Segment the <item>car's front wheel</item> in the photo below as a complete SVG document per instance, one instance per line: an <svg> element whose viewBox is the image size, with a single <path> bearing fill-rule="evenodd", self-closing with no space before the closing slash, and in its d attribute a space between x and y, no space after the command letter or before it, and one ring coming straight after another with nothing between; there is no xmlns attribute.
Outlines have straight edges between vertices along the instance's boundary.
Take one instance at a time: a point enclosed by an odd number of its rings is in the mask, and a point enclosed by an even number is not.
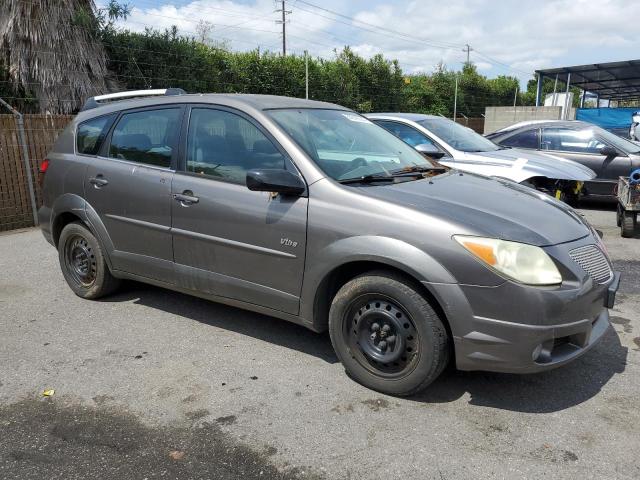
<svg viewBox="0 0 640 480"><path fill-rule="evenodd" d="M387 394L404 396L416 393L427 386L438 377L448 363L450 350L447 332L441 319L426 299L412 284L401 277L384 272L371 272L357 277L346 283L334 296L329 315L329 331L334 349L349 375L364 386Z"/></svg>
<svg viewBox="0 0 640 480"><path fill-rule="evenodd" d="M119 280L112 276L106 263L102 249L97 239L86 226L78 222L73 222L65 226L62 231L58 243L59 260L63 275L69 286L78 296L88 299L96 299L113 292L119 285Z"/></svg>

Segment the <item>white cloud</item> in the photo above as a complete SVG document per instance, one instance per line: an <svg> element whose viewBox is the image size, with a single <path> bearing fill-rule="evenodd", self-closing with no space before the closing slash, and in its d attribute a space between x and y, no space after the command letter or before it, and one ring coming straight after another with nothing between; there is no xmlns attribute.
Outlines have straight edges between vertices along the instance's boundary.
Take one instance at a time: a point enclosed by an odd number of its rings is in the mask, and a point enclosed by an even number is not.
<svg viewBox="0 0 640 480"><path fill-rule="evenodd" d="M352 17L371 26L356 22L361 28L354 27L354 23L344 18L334 18L326 12L317 10L291 0L287 8L293 10L287 26L288 50L299 53L306 49L314 55L331 57L333 49L349 44L360 54L366 56L382 53L388 58L397 58L406 72L431 71L441 60L451 68L459 68L467 56L461 49L467 42L474 48L470 57L482 71L490 75L505 74L517 75L525 81L535 69L553 66L611 61L637 57L637 20L640 16L640 4L623 0L520 0L516 2L503 0L422 0L406 1L376 0L345 2L337 0L311 1L316 4ZM278 14L273 0L256 0L251 3L229 0L198 0L178 6L167 0L165 5L159 6L150 0L134 0L135 8L125 26L139 31L149 26L162 29L176 24L183 33L195 32L199 19L214 23L212 39L226 42L232 49L245 50L261 47L276 51L281 49L280 26L275 24ZM394 34L385 29L393 30L401 34Z"/></svg>

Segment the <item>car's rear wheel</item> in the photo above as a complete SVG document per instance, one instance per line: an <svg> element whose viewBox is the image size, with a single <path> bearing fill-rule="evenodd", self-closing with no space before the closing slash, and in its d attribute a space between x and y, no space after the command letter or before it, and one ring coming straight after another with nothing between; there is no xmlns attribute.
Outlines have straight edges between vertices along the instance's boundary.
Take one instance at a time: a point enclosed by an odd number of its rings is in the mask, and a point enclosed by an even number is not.
<svg viewBox="0 0 640 480"><path fill-rule="evenodd" d="M357 277L345 284L334 297L329 316L329 329L332 343L336 353L350 376L360 383L375 390L392 395L411 395L423 389L438 377L448 363L450 353L447 332L440 318L429 303L411 284L400 277L383 272L372 272Z"/></svg>
<svg viewBox="0 0 640 480"><path fill-rule="evenodd" d="M621 233L622 237L630 238L634 236L637 221L636 212L623 211L621 218Z"/></svg>
<svg viewBox="0 0 640 480"><path fill-rule="evenodd" d="M86 226L78 222L73 222L65 226L62 231L58 243L59 260L64 278L72 290L80 297L90 299L96 299L115 291L119 285L119 280L113 277L105 261L102 249L97 239Z"/></svg>

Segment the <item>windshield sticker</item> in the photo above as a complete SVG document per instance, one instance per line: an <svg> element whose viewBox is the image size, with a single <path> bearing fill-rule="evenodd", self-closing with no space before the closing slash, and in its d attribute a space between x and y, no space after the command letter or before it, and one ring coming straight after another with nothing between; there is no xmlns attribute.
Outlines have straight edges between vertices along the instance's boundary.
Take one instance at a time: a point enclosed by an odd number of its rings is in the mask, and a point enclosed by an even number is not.
<svg viewBox="0 0 640 480"><path fill-rule="evenodd" d="M349 120L355 122L361 123L372 124L372 122L365 118L361 116L355 114L349 113L343 113L342 115Z"/></svg>
<svg viewBox="0 0 640 480"><path fill-rule="evenodd" d="M521 170L528 162L528 160L524 158L517 158L514 162L513 167L514 169L518 169Z"/></svg>

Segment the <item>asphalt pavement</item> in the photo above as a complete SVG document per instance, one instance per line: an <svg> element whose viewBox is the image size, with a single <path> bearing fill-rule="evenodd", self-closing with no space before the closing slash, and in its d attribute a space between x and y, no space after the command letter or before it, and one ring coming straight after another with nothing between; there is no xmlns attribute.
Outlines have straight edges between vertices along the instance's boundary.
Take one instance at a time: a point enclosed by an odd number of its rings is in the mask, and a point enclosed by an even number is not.
<svg viewBox="0 0 640 480"><path fill-rule="evenodd" d="M425 392L413 398L401 399L378 394L351 381L333 354L328 335L318 335L293 324L146 285L130 283L113 296L100 301L86 301L75 296L63 281L56 254L37 229L0 234L0 479L170 478L253 479L531 478L640 479L640 238L621 239L613 211L597 203L581 210L603 234L608 251L623 277L610 329L601 343L580 359L558 370L527 376L449 370ZM52 388L53 396L41 395Z"/></svg>

